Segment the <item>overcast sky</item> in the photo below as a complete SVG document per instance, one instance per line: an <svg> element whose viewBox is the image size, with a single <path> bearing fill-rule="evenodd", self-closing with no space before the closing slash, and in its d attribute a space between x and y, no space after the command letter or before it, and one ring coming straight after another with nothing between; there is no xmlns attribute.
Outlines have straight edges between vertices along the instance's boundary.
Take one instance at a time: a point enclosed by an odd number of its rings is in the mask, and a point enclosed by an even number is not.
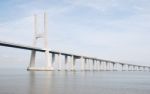
<svg viewBox="0 0 150 94"><path fill-rule="evenodd" d="M38 14L39 24L39 30L42 31L43 22L42 21L43 17L43 12L46 11L48 15L49 27L49 47L50 49L73 53L90 56L96 57L104 59L113 60L127 63L145 65L150 65L150 0L0 0L0 40L12 42L21 44L32 45L33 25L33 14ZM9 65L10 60L14 62L25 62L27 65L29 62L30 52L26 52L26 51L9 48L0 47L1 54L0 55L1 59L1 63L7 62Z"/></svg>

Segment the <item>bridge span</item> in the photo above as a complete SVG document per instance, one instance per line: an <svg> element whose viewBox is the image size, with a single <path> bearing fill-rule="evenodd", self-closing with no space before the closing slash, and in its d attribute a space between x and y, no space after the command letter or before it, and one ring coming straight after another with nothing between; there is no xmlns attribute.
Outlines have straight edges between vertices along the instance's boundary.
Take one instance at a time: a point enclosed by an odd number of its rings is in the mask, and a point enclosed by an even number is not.
<svg viewBox="0 0 150 94"><path fill-rule="evenodd" d="M33 66L27 69L29 70L78 70L76 69L76 60L79 59L81 64L80 69L77 69L80 70L99 70L103 71L101 70L110 71L116 71L120 69L123 71L149 71L150 69L150 67L148 66L144 66L132 64L130 64L119 62L108 60L101 59L93 57L84 56L75 54L67 53L56 51L49 50L49 54L52 54L50 55L51 57L51 68L47 67L44 67L38 68L33 65L31 65ZM44 52L47 50L45 49L44 49L36 47L25 45L19 44L8 42L0 41L0 46L10 47L13 48L17 48L21 49L35 51ZM65 59L65 63L64 63L65 65L63 67L65 68L62 68L62 66L61 62L60 57L62 57L62 55ZM53 66L56 62L58 65L57 69L56 67L55 69ZM67 68L68 63L70 63L70 68ZM89 63L93 64L91 65L93 66L88 66ZM69 62L70 61L72 62Z"/></svg>
<svg viewBox="0 0 150 94"><path fill-rule="evenodd" d="M85 56L76 54L68 53L57 51L55 51L49 50L48 45L48 38L47 34L48 32L47 27L48 29L47 22L47 17L45 12L44 14L44 32L36 32L38 31L37 28L38 28L37 23L37 15L34 16L34 27L33 46L31 46L20 44L13 43L2 41L0 41L0 46L2 46L16 48L27 50L31 50L31 54L30 63L27 69L28 70L39 70L43 71L50 70L102 70L109 71L107 70L115 71L120 69L123 71L150 71L150 66L144 66L140 65L130 64L119 62L108 60L101 59L94 57ZM45 53L46 60L47 64L46 67L41 67L39 68L35 66L36 62L35 63L36 52L41 52ZM40 38L42 38L44 41L44 49L36 47L37 40ZM80 63L80 69L77 68L77 59ZM64 65L62 65L62 57L64 57ZM57 64L57 67L53 66Z"/></svg>

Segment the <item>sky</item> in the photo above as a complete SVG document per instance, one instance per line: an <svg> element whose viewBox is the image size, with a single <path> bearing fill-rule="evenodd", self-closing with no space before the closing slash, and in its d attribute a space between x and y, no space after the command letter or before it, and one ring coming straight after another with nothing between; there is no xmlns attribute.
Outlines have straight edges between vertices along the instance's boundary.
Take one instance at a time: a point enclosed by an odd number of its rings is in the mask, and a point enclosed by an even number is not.
<svg viewBox="0 0 150 94"><path fill-rule="evenodd" d="M0 40L5 41L22 44L28 45L32 45L33 33L33 15L36 14L38 15L38 23L39 31L43 31L43 13L46 11L48 15L48 29L49 47L51 50L55 50L65 52L101 58L102 59L112 60L127 63L143 65L147 65L150 66L150 36L149 38L150 32L150 0L0 0ZM1 63L2 63L1 67L8 66L13 67L18 66L29 65L30 51L25 51L17 49L10 48L0 47L1 54L0 55ZM40 45L41 41L39 41L39 46Z"/></svg>

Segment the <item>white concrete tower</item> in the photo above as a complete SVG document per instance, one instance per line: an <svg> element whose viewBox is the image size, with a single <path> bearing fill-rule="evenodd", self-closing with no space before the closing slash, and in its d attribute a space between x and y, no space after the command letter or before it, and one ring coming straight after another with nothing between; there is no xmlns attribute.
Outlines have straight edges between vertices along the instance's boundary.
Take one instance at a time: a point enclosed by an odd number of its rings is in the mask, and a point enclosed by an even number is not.
<svg viewBox="0 0 150 94"><path fill-rule="evenodd" d="M36 44L39 38L43 39L44 41L45 55L47 64L46 67L42 68L37 68L35 67L35 63L36 51L34 50L32 50L31 54L30 63L28 67L28 70L53 70L52 64L51 64L50 60L50 56L48 46L48 26L47 19L47 15L48 14L44 13L44 32L40 33L38 32L37 25L37 15L34 15L34 34L33 43L33 47L36 47Z"/></svg>

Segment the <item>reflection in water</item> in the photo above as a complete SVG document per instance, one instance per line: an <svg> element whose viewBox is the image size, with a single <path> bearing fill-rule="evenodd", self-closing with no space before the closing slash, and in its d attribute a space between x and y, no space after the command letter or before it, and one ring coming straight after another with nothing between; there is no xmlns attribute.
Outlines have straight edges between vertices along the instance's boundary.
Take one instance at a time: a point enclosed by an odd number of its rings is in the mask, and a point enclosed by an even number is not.
<svg viewBox="0 0 150 94"><path fill-rule="evenodd" d="M52 71L27 71L14 70L10 71L0 71L0 94L149 94L150 90L150 72L113 72L107 71L109 72L101 71Z"/></svg>
<svg viewBox="0 0 150 94"><path fill-rule="evenodd" d="M78 73L80 72L70 71L71 72L63 71L65 72L51 71L42 72L36 71L30 71L29 74L29 94L50 94L59 93L61 94L62 92L66 93L68 92L72 92L72 90L76 89L78 81L79 78L80 80L80 76L81 77L85 78L84 77L86 73L87 72L82 72Z"/></svg>
<svg viewBox="0 0 150 94"><path fill-rule="evenodd" d="M129 94L150 94L147 92L150 92L149 87L150 89L150 76L146 75L145 75L142 73L130 72L132 73L125 72L99 72L89 71L85 72L81 71L50 71L44 72L32 71L28 73L30 78L29 83L29 94L78 94L97 94L101 92L103 94L122 94L120 93Z"/></svg>
<svg viewBox="0 0 150 94"><path fill-rule="evenodd" d="M29 94L35 94L34 90L35 92L35 73L36 72L32 71L30 72L29 73L29 79L30 77L29 82Z"/></svg>
<svg viewBox="0 0 150 94"><path fill-rule="evenodd" d="M51 87L53 87L53 76L54 78L53 72L42 72L30 71L29 74L29 94L48 94L51 90L50 91Z"/></svg>

